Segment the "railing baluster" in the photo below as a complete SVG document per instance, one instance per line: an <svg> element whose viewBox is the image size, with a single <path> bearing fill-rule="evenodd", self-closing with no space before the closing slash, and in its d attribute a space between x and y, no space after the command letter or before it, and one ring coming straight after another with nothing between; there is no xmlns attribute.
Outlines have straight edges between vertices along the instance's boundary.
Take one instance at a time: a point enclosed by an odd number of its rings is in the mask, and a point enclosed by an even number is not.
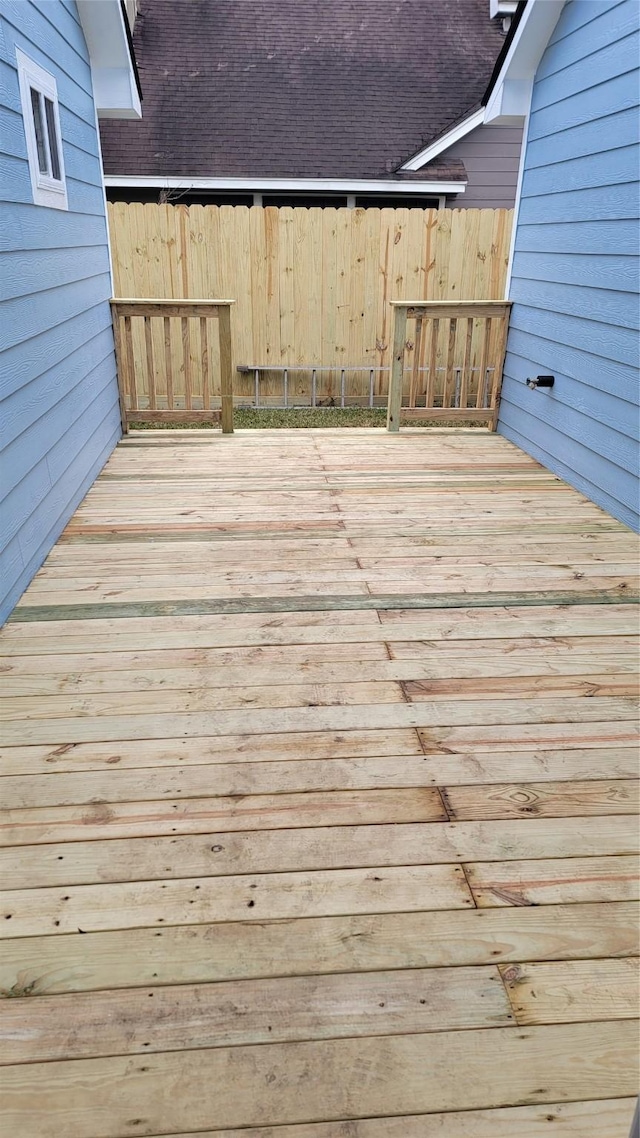
<svg viewBox="0 0 640 1138"><path fill-rule="evenodd" d="M192 410L191 371L189 323L188 317L182 317L182 344L185 394L185 409Z"/></svg>
<svg viewBox="0 0 640 1138"><path fill-rule="evenodd" d="M155 382L151 320L150 316L144 315L144 331L146 358L148 405L150 410L156 410Z"/></svg>
<svg viewBox="0 0 640 1138"><path fill-rule="evenodd" d="M167 399L167 410L173 410L173 385L172 362L171 339L171 322L170 318L165 316L163 319L164 331L164 347Z"/></svg>
<svg viewBox="0 0 640 1138"><path fill-rule="evenodd" d="M133 335L131 317L127 315L124 319L125 332L124 333L124 343L126 363L125 374L125 402L127 392L129 395L129 409L138 408L137 385L134 361L133 342Z"/></svg>
<svg viewBox="0 0 640 1138"><path fill-rule="evenodd" d="M431 330L431 334L428 371L425 395L425 409L433 408L434 404L436 374L437 358L437 348L439 332L439 319L430 319Z"/></svg>
<svg viewBox="0 0 640 1138"><path fill-rule="evenodd" d="M206 317L200 317L201 366L202 376L202 403L203 409L210 410L210 388L209 359L207 321Z"/></svg>
<svg viewBox="0 0 640 1138"><path fill-rule="evenodd" d="M414 341L414 352L410 377L409 396L409 408L415 408L416 390L419 378L419 371L422 339L423 321L421 317L417 317Z"/></svg>
<svg viewBox="0 0 640 1138"><path fill-rule="evenodd" d="M490 341L492 320L488 317L485 321L481 351L476 408L481 410L484 406L485 400L486 381L488 361L489 357Z"/></svg>
<svg viewBox="0 0 640 1138"><path fill-rule="evenodd" d="M473 316L467 319L467 329L464 362L461 377L459 408L467 408L468 404L468 392L471 374L472 344L473 340L474 322Z"/></svg>
<svg viewBox="0 0 640 1138"><path fill-rule="evenodd" d="M457 327L457 319L454 317L450 317L449 324L449 337L446 369L443 387L443 408L452 406L451 400L453 395L454 379L453 373Z"/></svg>

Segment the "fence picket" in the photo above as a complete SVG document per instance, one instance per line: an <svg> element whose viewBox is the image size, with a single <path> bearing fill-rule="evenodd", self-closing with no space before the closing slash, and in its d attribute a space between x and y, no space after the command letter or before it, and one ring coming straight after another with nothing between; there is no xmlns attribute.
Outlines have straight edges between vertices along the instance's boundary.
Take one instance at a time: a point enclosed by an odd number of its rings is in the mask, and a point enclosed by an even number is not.
<svg viewBox="0 0 640 1138"><path fill-rule="evenodd" d="M155 296L178 300L224 296L237 298L232 325L232 363L236 401L255 402L255 368L259 369L261 406L282 403L282 368L289 367L289 402L311 403L312 369L316 367L316 401L340 400L340 376L345 369L348 401L356 391L360 403L369 403L369 378L373 368L375 401L379 403L387 397L392 333L389 302L411 295L425 301L498 300L503 296L512 216L511 210L320 209L167 204L109 203L109 215L116 295L137 298ZM127 369L132 392L136 381L143 397L166 403L196 408L201 394L197 379L201 365L200 338L188 330L189 357L184 356L179 324L172 312L170 333L162 322L152 321L155 365L148 388L147 347L141 321L135 321L132 342L123 333L125 360L130 349L134 361ZM449 327L445 318L408 342L403 387L420 405L425 390L441 394L449 357ZM464 367L466 322L459 321L456 348L460 399L477 405L476 375L480 381L483 322L475 320L470 360ZM221 362L215 337L209 343L210 396L220 397ZM453 382L447 399L454 400Z"/></svg>

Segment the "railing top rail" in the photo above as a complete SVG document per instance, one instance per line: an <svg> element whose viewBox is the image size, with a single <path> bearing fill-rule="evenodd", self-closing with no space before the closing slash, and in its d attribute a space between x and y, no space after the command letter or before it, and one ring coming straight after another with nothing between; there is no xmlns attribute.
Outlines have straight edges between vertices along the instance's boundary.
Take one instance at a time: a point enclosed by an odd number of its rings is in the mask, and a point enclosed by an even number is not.
<svg viewBox="0 0 640 1138"><path fill-rule="evenodd" d="M208 299L174 298L136 298L111 298L109 302L113 305L165 305L170 306L183 305L186 307L209 306L213 305L222 306L231 306L237 302L233 299L222 299L212 298Z"/></svg>
<svg viewBox="0 0 640 1138"><path fill-rule="evenodd" d="M440 308L449 308L454 307L466 309L482 308L494 306L503 308L512 306L513 301L504 299L506 300L473 300L469 301L447 300L440 300L436 301L428 300L401 301L395 300L389 301L392 306L400 308L432 308L436 309Z"/></svg>

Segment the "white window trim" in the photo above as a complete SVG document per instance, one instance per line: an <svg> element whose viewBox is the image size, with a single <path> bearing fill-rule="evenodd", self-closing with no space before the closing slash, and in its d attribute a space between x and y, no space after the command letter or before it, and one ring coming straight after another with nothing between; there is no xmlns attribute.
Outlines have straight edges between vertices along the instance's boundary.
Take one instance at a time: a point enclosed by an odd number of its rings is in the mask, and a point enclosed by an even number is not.
<svg viewBox="0 0 640 1138"><path fill-rule="evenodd" d="M17 48L16 54L23 118L34 204L64 210L68 210L68 205L61 129L60 128L57 86L55 78ZM36 138L30 93L33 87L53 103L60 172L60 181L40 172ZM45 121L45 139L48 150L48 135Z"/></svg>

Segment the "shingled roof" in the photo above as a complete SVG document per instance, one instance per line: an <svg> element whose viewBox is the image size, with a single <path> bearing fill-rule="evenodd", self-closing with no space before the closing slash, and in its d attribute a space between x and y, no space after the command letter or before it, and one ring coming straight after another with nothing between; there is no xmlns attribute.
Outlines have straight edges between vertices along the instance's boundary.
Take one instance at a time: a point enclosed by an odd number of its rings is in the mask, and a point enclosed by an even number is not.
<svg viewBox="0 0 640 1138"><path fill-rule="evenodd" d="M143 121L102 121L101 130L106 175L188 177L393 178L401 164L479 103L504 41L499 22L489 19L489 0L158 0L141 0L133 38L143 93ZM464 177L464 167L444 158L421 170L421 177L447 179Z"/></svg>

